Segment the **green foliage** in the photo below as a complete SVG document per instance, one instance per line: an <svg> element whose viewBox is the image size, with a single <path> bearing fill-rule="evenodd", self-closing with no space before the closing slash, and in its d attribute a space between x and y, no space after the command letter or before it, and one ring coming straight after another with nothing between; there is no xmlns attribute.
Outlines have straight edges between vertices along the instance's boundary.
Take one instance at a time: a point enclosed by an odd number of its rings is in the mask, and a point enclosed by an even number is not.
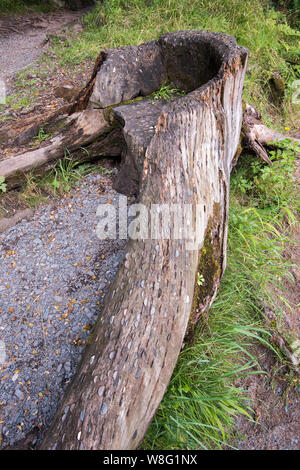
<svg viewBox="0 0 300 470"><path fill-rule="evenodd" d="M7 103L13 110L25 109L29 107L35 102L37 95L37 90L35 89L31 89L29 94L28 92L27 96L24 91L22 92L16 93L7 97Z"/></svg>
<svg viewBox="0 0 300 470"><path fill-rule="evenodd" d="M14 83L14 91L12 95L7 96L7 103L12 109L17 110L21 108L27 108L36 101L38 94L38 90L36 86L35 86L39 81L31 78L31 74L35 73L37 69L30 66L16 73L16 77Z"/></svg>
<svg viewBox="0 0 300 470"><path fill-rule="evenodd" d="M46 133L43 126L39 129L38 135L33 139L32 146L36 146L40 144L47 139L53 136L52 135L51 133Z"/></svg>
<svg viewBox="0 0 300 470"><path fill-rule="evenodd" d="M22 14L31 12L29 11L47 12L52 10L57 7L53 1L49 0L1 0L0 7L0 16L6 15L10 13L15 13Z"/></svg>
<svg viewBox="0 0 300 470"><path fill-rule="evenodd" d="M68 150L66 149L64 159L58 160L58 161L55 167L47 172L41 177L33 173L27 176L27 180L22 191L20 193L20 200L24 202L31 207L34 207L40 203L45 201L50 197L57 197L69 192L74 185L88 175L98 169L97 167L88 163L82 164L74 160L72 156Z"/></svg>
<svg viewBox="0 0 300 470"><path fill-rule="evenodd" d="M55 197L58 189L62 193L69 192L75 182L79 181L85 176L86 176L92 172L94 168L89 164L81 164L73 160L70 153L67 149L65 152L65 156L63 160L59 160L54 170L53 180L50 175L48 180L50 185L53 187Z"/></svg>
<svg viewBox="0 0 300 470"><path fill-rule="evenodd" d="M250 372L255 360L248 356L242 364L233 364L232 355L242 356L247 343L244 339L244 345L238 343L238 337L256 337L259 331L256 327L243 326L239 323L234 324L231 317L228 325L225 316L218 318L214 316L211 327L212 335L207 331L197 336L197 340L193 347L184 349L181 355L164 398L143 443L143 448L152 449L193 449L222 448L229 436L228 430L232 425L236 414L243 414L249 416L250 409L241 390L231 385L233 380Z"/></svg>
<svg viewBox="0 0 300 470"><path fill-rule="evenodd" d="M5 178L2 176L0 176L0 192L1 192L5 193L7 188L7 186L5 182Z"/></svg>
<svg viewBox="0 0 300 470"><path fill-rule="evenodd" d="M175 88L171 88L170 84L164 83L159 90L155 92L150 95L150 98L152 98L155 100L169 100L179 95L183 95L186 93L185 92Z"/></svg>
<svg viewBox="0 0 300 470"><path fill-rule="evenodd" d="M300 148L291 143L290 139L273 144L275 149L270 152L269 156L273 163L273 167L267 166L255 158L248 155L243 156L241 161L245 164L239 164L235 171L235 176L232 181L232 188L241 192L245 201L253 207L268 209L276 216L281 212L286 215L291 214L290 207L299 208L299 198L296 191L296 181L294 171L295 169L294 164L296 157L300 152ZM244 163L247 158L249 164Z"/></svg>

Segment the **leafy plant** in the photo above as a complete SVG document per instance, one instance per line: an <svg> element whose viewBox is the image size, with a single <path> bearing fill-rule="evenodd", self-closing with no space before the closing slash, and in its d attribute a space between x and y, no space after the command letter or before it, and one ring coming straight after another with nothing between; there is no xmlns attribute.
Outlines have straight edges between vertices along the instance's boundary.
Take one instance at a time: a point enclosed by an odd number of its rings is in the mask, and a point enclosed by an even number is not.
<svg viewBox="0 0 300 470"><path fill-rule="evenodd" d="M270 151L269 156L273 163L272 167L264 164L253 157L247 155L242 157L241 163L234 172L235 177L232 180L232 189L241 191L248 203L255 207L268 209L272 211L274 215L285 212L286 216L290 211L291 207L299 208L299 198L296 191L296 182L294 173L295 169L294 165L296 157L300 152L300 148L289 139L283 141L270 144L274 146L274 150ZM247 158L248 164L245 164Z"/></svg>
<svg viewBox="0 0 300 470"><path fill-rule="evenodd" d="M59 160L54 168L50 170L41 177L39 177L32 172L31 174L27 175L27 180L23 190L19 193L19 197L22 202L31 207L34 207L41 202L45 202L50 197L56 197L65 193L69 192L74 185L76 183L92 172L97 171L98 167L87 163L82 164L74 159L68 150L65 150L65 155L63 159Z"/></svg>
<svg viewBox="0 0 300 470"><path fill-rule="evenodd" d="M198 286L202 286L205 282L204 276L198 272L197 275L197 281L196 281Z"/></svg>
<svg viewBox="0 0 300 470"><path fill-rule="evenodd" d="M81 164L73 159L69 151L66 148L64 156L64 159L59 160L54 170L54 177L50 183L53 187L55 197L58 189L62 192L67 192L71 189L75 182L80 181L84 177L91 173L95 169L89 164Z"/></svg>
<svg viewBox="0 0 300 470"><path fill-rule="evenodd" d="M0 176L0 191L4 193L6 192L7 186L5 182L5 178L2 176Z"/></svg>
<svg viewBox="0 0 300 470"><path fill-rule="evenodd" d="M32 146L36 146L36 145L40 144L48 138L52 137L52 134L50 133L46 133L43 126L39 129L38 135L34 138L32 145Z"/></svg>

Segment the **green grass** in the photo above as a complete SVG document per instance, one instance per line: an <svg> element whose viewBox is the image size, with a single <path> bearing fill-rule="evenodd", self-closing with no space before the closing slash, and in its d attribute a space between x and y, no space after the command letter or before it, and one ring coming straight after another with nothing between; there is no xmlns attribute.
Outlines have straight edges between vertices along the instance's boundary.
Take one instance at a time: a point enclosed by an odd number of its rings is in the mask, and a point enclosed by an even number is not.
<svg viewBox="0 0 300 470"><path fill-rule="evenodd" d="M41 177L36 174L32 173L27 176L27 180L19 194L19 200L21 201L30 207L35 207L42 202L46 202L49 197L60 197L70 191L76 183L80 181L86 176L96 171L101 171L98 166L87 163L82 164L74 160L68 150L66 150L64 159L58 161L55 167L47 172Z"/></svg>
<svg viewBox="0 0 300 470"><path fill-rule="evenodd" d="M155 100L166 100L166 101L176 97L176 96L185 94L185 92L175 88L172 88L169 84L165 83L160 87L160 89L150 95L150 99L151 98Z"/></svg>
<svg viewBox="0 0 300 470"><path fill-rule="evenodd" d="M293 91L293 81L300 77L300 62L299 47L300 33L289 26L283 13L276 11L261 0L238 0L183 0L179 2L175 0L111 0L98 3L96 8L85 17L85 30L77 37L66 41L63 48L60 43L54 49L62 65L79 63L88 58L95 58L100 51L107 48L141 43L158 37L165 32L183 29L200 29L223 32L235 36L239 44L247 47L250 51L249 72L246 76L244 98L260 110L266 122L270 124L275 116L283 115L279 125L284 126L284 118L296 127L299 105L294 105L291 113L291 98ZM274 69L282 75L286 88L285 106L279 110L270 101L270 79Z"/></svg>
<svg viewBox="0 0 300 470"><path fill-rule="evenodd" d="M169 386L152 424L141 447L149 449L211 449L222 448L231 438L236 414L243 414L251 418L251 406L246 393L235 384L238 377L249 374L266 374L259 370L258 360L249 354L249 346L254 342L260 342L275 353L280 361L285 361L272 339L272 332L281 326L281 298L275 298L271 291L273 285L281 287L284 278L289 276L290 263L281 256L288 240L288 225L294 223L299 200L293 174L294 170L295 148L286 142L283 150L278 149L273 152L274 167L267 167L249 155L243 155L232 174L230 206L227 268L216 299L211 307L208 317L200 322L195 341L191 347L186 347L181 353ZM264 320L264 308L267 304L278 315L273 325L266 327Z"/></svg>
<svg viewBox="0 0 300 470"><path fill-rule="evenodd" d="M258 322L248 318L243 314L242 318L235 316L233 311L222 311L221 315L211 312L209 326L205 331L199 332L193 347L185 348L181 354L167 391L153 422L141 447L149 449L198 449L221 448L229 440L235 416L240 413L251 418L251 410L249 401L244 393L237 387L232 384L237 378L247 374L253 373L253 367L257 365L256 360L247 353L246 349L254 338L260 340L262 334L267 335L264 331L258 327ZM243 361L235 361L234 357L245 357Z"/></svg>
<svg viewBox="0 0 300 470"><path fill-rule="evenodd" d="M56 8L54 4L51 0L47 1L48 0L1 0L0 5L0 17L9 14L13 13L18 14L26 14L32 12L32 11L37 12L47 12L53 10L53 8Z"/></svg>
<svg viewBox="0 0 300 470"><path fill-rule="evenodd" d="M11 109L15 110L15 111L28 108L33 104L34 104L38 95L38 93L37 89L31 89L30 93L26 95L26 93L16 93L7 97L7 105L9 105Z"/></svg>
<svg viewBox="0 0 300 470"><path fill-rule="evenodd" d="M38 79L31 79L31 74L34 69L31 66L16 73L16 78L14 82L14 86L15 90L11 95L7 96L7 105L9 105L11 109L16 110L22 108L26 109L36 101L39 94L39 89L34 85L38 85ZM1 111L1 105L0 108Z"/></svg>

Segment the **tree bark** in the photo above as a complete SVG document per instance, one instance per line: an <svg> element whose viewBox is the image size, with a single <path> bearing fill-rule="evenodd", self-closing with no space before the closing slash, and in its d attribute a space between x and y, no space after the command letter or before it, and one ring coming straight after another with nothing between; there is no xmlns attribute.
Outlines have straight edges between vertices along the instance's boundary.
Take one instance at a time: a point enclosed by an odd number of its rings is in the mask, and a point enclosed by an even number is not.
<svg viewBox="0 0 300 470"><path fill-rule="evenodd" d="M149 94L166 81L188 93L170 102L153 105L151 99L119 106L109 111L121 123L125 145L122 150L123 164L123 179L128 178L127 188L129 193L139 192L139 202L145 209L141 238L130 240L115 279L107 296L105 307L93 330L90 343L85 352L77 372L59 406L56 416L41 445L41 449L134 449L141 442L162 398L171 376L185 335L212 303L226 264L226 251L229 183L230 173L239 141L242 119L242 91L248 52L237 45L233 38L223 34L189 31L163 35L159 40L134 48L123 48L105 52L107 56L97 75L89 103L93 107L111 106L118 102ZM183 223L176 228L170 223L170 233L154 229L153 222L161 215L166 221L168 209L177 213L189 207L193 210L189 225ZM127 87L129 76L133 82ZM115 184L122 184L122 177Z"/></svg>

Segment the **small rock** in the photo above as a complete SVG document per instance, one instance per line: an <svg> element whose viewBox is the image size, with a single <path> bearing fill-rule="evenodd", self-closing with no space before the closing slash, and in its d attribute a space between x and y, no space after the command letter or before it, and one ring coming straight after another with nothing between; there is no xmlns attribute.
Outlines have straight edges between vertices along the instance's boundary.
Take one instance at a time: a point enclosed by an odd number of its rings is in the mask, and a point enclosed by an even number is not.
<svg viewBox="0 0 300 470"><path fill-rule="evenodd" d="M24 399L24 395L22 391L20 389L16 389L15 394L19 400L23 400Z"/></svg>

